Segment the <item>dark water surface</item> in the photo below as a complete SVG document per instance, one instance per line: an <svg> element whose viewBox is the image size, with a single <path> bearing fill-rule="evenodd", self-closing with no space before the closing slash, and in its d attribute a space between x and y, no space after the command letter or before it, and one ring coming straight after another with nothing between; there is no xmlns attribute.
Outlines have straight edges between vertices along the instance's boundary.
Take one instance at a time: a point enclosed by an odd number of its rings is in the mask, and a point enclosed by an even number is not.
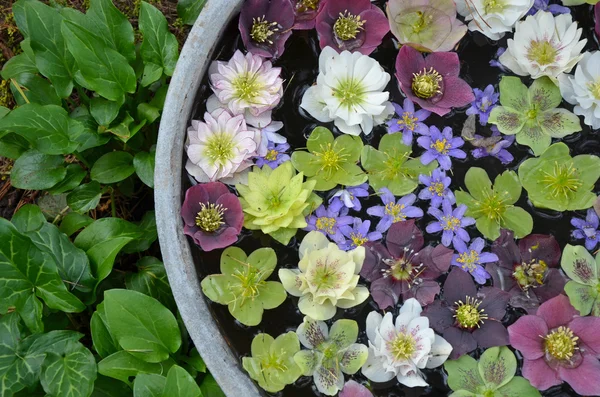
<svg viewBox="0 0 600 397"><path fill-rule="evenodd" d="M304 91L317 80L319 49L317 33L313 31L295 31L288 41L283 55L274 65L282 68L285 92L280 105L273 113L273 119L283 121L284 127L279 133L285 136L293 149L306 147L306 137L318 124L299 107ZM240 358L250 354L251 341L256 334L263 332L275 337L287 331L295 331L304 316L297 310L297 298L289 296L277 309L265 311L261 324L256 327L246 327L237 322L229 313L227 307L209 302L214 317L235 354ZM484 89L489 83L497 87L502 74L499 68L488 66L500 45L505 47L507 37L495 43L479 33L468 32L459 44L458 52L461 62L461 76L474 88ZM506 167L494 158L473 159L469 152L472 148L468 143L462 148L470 154L466 160L453 160L452 190L464 189L464 176L469 167L484 167L492 180L506 169L517 171L518 165L524 160L533 156L529 149L515 143L509 149L516 159ZM524 188L521 198L517 204L530 212L534 220L533 233L553 234L563 248L566 243L583 245L583 241L572 241L570 219L575 214L536 209L528 202ZM410 388L397 384L395 379L388 384L373 385L374 395L391 397L448 396L451 392L446 383L446 376L441 368L424 371L429 388ZM238 246L248 254L261 246L271 247L277 252L278 267L295 268L298 262L297 246L306 232L300 231L288 246L281 245L268 236L243 230ZM394 75L397 52L392 37L389 33L377 50L371 54L393 78L385 89L391 93L390 101L402 104L403 98ZM571 155L584 154L600 154L599 130L592 133L581 117L583 131L563 139L571 148ZM230 23L214 54L214 59L228 61L237 49L245 51L237 29L237 19ZM594 37L592 5L571 7L573 16L583 29L583 37L589 39L585 51L598 50L598 44ZM197 270L201 278L209 274L220 273L219 262L222 250L204 253L190 240ZM370 297L364 304L349 310L340 310L328 324L340 318L347 318L357 321L361 330L358 343L368 344L364 329L367 313L378 309ZM285 397L301 397L320 396L313 384L312 377L301 377L295 384L287 386L284 391L273 395ZM467 116L461 109L443 117L433 114L426 121L426 125L451 126L455 135L459 135ZM203 119L206 100L212 93L205 76L195 101L194 119ZM440 244L439 236L425 235L425 226L434 219L426 213L428 202L418 200L416 204L423 208L425 216L417 221L428 243L435 245ZM380 204L379 198L373 196L363 201L363 212L351 211L350 215L372 220L373 229L378 220L366 214L365 208ZM544 391L543 396L578 396L567 384ZM365 143L377 147L380 139L386 132L385 126L379 126L368 136L363 138ZM509 309L503 324L510 325L520 316L520 312ZM477 123L478 134L490 135L490 126L482 127ZM413 148L416 156L424 150L417 146L415 138ZM367 381L359 372L353 378L362 383ZM191 186L188 177L184 174L184 190ZM479 236L473 225L468 229L471 236ZM329 127L337 136L340 132L330 123ZM563 107L572 110L572 106L563 101ZM276 270L270 278L278 281ZM586 211L578 211L577 215L584 217ZM383 0L375 3L383 8ZM477 351L471 355L478 357L481 352ZM528 86L532 81L523 80ZM594 191L599 192L600 183ZM423 187L419 186L415 194Z"/></svg>

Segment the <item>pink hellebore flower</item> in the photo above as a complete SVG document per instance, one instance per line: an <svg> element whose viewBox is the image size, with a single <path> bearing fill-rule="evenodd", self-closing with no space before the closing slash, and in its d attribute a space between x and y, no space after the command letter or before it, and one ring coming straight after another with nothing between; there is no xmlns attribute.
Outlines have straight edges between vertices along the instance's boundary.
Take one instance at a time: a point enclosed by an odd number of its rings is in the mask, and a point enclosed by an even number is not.
<svg viewBox="0 0 600 397"><path fill-rule="evenodd" d="M353 380L349 380L349 381L345 383L344 387L340 393L339 392L339 397L373 397L373 394L364 386L357 382Z"/></svg>
<svg viewBox="0 0 600 397"><path fill-rule="evenodd" d="M323 8L327 0L291 0L295 15L295 22L293 28L295 30L309 30L315 28L316 18Z"/></svg>
<svg viewBox="0 0 600 397"><path fill-rule="evenodd" d="M290 0L246 0L242 8L239 21L239 28L243 42L249 52L267 58L277 58L281 56L284 51L285 42L291 35L291 31L294 24L295 14Z"/></svg>

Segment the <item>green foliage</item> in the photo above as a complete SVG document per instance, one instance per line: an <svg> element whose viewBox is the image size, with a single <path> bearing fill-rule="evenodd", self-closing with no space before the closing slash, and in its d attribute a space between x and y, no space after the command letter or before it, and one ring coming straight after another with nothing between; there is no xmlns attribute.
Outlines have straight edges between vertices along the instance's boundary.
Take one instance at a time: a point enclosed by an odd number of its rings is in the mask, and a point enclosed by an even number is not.
<svg viewBox="0 0 600 397"><path fill-rule="evenodd" d="M177 4L177 12L179 16L182 20L184 24L193 25L205 4L207 0L179 0Z"/></svg>

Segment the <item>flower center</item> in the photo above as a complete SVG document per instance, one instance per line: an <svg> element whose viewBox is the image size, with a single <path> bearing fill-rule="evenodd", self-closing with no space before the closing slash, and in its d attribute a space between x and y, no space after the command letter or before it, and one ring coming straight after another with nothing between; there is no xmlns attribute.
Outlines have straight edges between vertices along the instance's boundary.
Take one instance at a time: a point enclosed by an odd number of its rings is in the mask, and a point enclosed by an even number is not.
<svg viewBox="0 0 600 397"><path fill-rule="evenodd" d="M321 152L314 152L315 156L320 160L321 164L321 169L330 174L337 171L342 169L342 164L349 155L343 153L345 149L342 147L338 151L332 143L328 143L327 146L321 145Z"/></svg>
<svg viewBox="0 0 600 397"><path fill-rule="evenodd" d="M465 329L472 329L483 324L483 320L487 320L488 316L483 309L478 309L482 302L471 297L467 296L466 299L466 303L459 301L455 303L456 307L454 316L459 326Z"/></svg>
<svg viewBox="0 0 600 397"><path fill-rule="evenodd" d="M251 75L250 73L245 73L236 77L232 82L232 86L234 90L234 97L238 98L245 101L250 102L257 96L260 88L260 84L257 80L255 75Z"/></svg>
<svg viewBox="0 0 600 397"><path fill-rule="evenodd" d="M274 44L270 37L279 31L278 24L277 22L270 22L266 20L264 15L258 18L253 18L253 24L251 28L250 35L253 40L258 43L263 43Z"/></svg>
<svg viewBox="0 0 600 397"><path fill-rule="evenodd" d="M302 0L298 2L297 7L297 11L300 13L306 12L309 10L316 10L319 4L319 0Z"/></svg>
<svg viewBox="0 0 600 397"><path fill-rule="evenodd" d="M476 266L479 262L479 253L474 250L469 250L459 254L459 256L456 261L460 264L461 268L466 271L471 272L475 270Z"/></svg>
<svg viewBox="0 0 600 397"><path fill-rule="evenodd" d="M390 267L387 269L383 269L382 272L384 278L391 277L397 281L407 281L410 289L412 282L423 272L424 268L422 263L418 265L414 265L411 260L419 254L414 254L414 250L410 250L405 247L404 250L404 256L400 258L395 258L383 259L383 263Z"/></svg>
<svg viewBox="0 0 600 397"><path fill-rule="evenodd" d="M230 160L234 157L234 150L235 144L232 135L225 133L220 134L216 134L210 137L208 141L206 146L205 155L211 160L212 164L218 163L219 164L223 164Z"/></svg>
<svg viewBox="0 0 600 397"><path fill-rule="evenodd" d="M559 360L569 360L578 349L578 339L568 327L560 326L544 337L544 344L546 353L552 357Z"/></svg>
<svg viewBox="0 0 600 397"><path fill-rule="evenodd" d="M535 62L539 65L543 66L551 64L555 62L558 54L558 52L552 44L547 40L543 40L539 41L535 40L531 42L527 52L527 57L530 61Z"/></svg>
<svg viewBox="0 0 600 397"><path fill-rule="evenodd" d="M429 70L425 69L418 73L413 73L412 90L415 95L420 98L427 99L431 98L436 95L442 94L441 88L442 76L436 71L431 67Z"/></svg>
<svg viewBox="0 0 600 397"><path fill-rule="evenodd" d="M480 111L484 112L488 112L487 111L492 104L492 100L491 102L486 96L481 102L481 103L479 106Z"/></svg>
<svg viewBox="0 0 600 397"><path fill-rule="evenodd" d="M430 148L434 149L436 151L441 154L447 154L450 148L451 148L451 144L448 142L446 138L441 139L443 140L436 140L435 142L431 143Z"/></svg>
<svg viewBox="0 0 600 397"><path fill-rule="evenodd" d="M413 33L417 34L419 33L428 26L428 25L432 20L434 15L430 15L426 16L422 11L418 11L414 13L415 17L410 19L414 19L414 23L413 21L412 26Z"/></svg>
<svg viewBox="0 0 600 397"><path fill-rule="evenodd" d="M522 290L526 291L530 288L534 288L543 285L546 272L548 268L547 264L542 260L532 260L528 263L523 263L515 267L513 274L514 279L517 281Z"/></svg>
<svg viewBox="0 0 600 397"><path fill-rule="evenodd" d="M439 182L432 182L428 188L428 189L431 193L437 196L441 197L444 195L445 187L443 183Z"/></svg>
<svg viewBox="0 0 600 397"><path fill-rule="evenodd" d="M211 233L217 230L224 224L223 220L223 216L227 208L225 208L220 204L209 203L208 206L204 203L199 203L201 208L196 217L196 225L201 229L206 232Z"/></svg>
<svg viewBox="0 0 600 397"><path fill-rule="evenodd" d="M367 21L361 21L361 17L358 15L354 15L345 10L344 13L340 13L338 18L334 24L333 29L334 32L337 37L338 38L343 41L352 39L356 38L360 31L364 29L363 26Z"/></svg>
<svg viewBox="0 0 600 397"><path fill-rule="evenodd" d="M326 259L318 259L315 269L312 273L312 276L309 280L317 290L323 291L324 290L328 290L336 288L339 280L344 276L344 272L339 272L337 266L339 261L333 261L329 264Z"/></svg>
<svg viewBox="0 0 600 397"><path fill-rule="evenodd" d="M336 225L336 220L335 218L325 217L318 217L315 224L318 230L322 230L329 234L334 234L334 229Z"/></svg>
<svg viewBox="0 0 600 397"><path fill-rule="evenodd" d="M381 172L384 173L387 179L392 179L406 177L413 177L411 170L403 166L410 154L405 152L399 153L396 149L391 153L386 153L387 158L385 161L385 170Z"/></svg>
<svg viewBox="0 0 600 397"><path fill-rule="evenodd" d="M460 219L450 215L451 216L443 216L442 219L442 226L444 230L451 230L453 231L459 227L461 223Z"/></svg>
<svg viewBox="0 0 600 397"><path fill-rule="evenodd" d="M262 370L266 370L271 369L278 371L284 372L288 370L287 366L283 363L283 358L285 355L282 350L281 354L269 354L266 359L261 362Z"/></svg>
<svg viewBox="0 0 600 397"><path fill-rule="evenodd" d="M362 246L363 245L369 241L369 239L361 234L359 233L351 233L350 236L351 240L356 247Z"/></svg>
<svg viewBox="0 0 600 397"><path fill-rule="evenodd" d="M394 223L406 220L406 215L405 215L402 210L406 207L402 204L397 204L393 202L391 202L385 205L385 213L393 217L393 223Z"/></svg>
<svg viewBox="0 0 600 397"><path fill-rule="evenodd" d="M526 117L530 120L536 120L538 116L538 110L535 106L525 112Z"/></svg>
<svg viewBox="0 0 600 397"><path fill-rule="evenodd" d="M276 161L279 153L277 150L273 149L272 149L268 151L264 158L268 161Z"/></svg>
<svg viewBox="0 0 600 397"><path fill-rule="evenodd" d="M415 340L413 336L409 333L399 332L394 338L394 339L388 342L388 349L391 353L395 361L403 361L408 359L415 353L417 349L417 345Z"/></svg>
<svg viewBox="0 0 600 397"><path fill-rule="evenodd" d="M339 100L341 105L346 107L350 109L351 108L360 104L364 102L365 90L361 82L351 78L346 78L348 79L338 81L338 86L333 89L333 96Z"/></svg>
<svg viewBox="0 0 600 397"><path fill-rule="evenodd" d="M600 100L600 79L597 80L592 82L589 82L588 84L588 88L590 92L595 99Z"/></svg>
<svg viewBox="0 0 600 397"><path fill-rule="evenodd" d="M505 7L505 3L503 1L499 0L485 0L484 3L484 9L486 14L497 13L499 13L503 11Z"/></svg>
<svg viewBox="0 0 600 397"><path fill-rule="evenodd" d="M414 114L409 112L404 112L401 119L398 120L397 123L405 128L409 129L410 131L414 131L415 125L416 127L416 122L418 122L418 118L413 116L415 115Z"/></svg>
<svg viewBox="0 0 600 397"><path fill-rule="evenodd" d="M490 194L486 193L486 198L482 201L477 203L477 206L480 211L491 220L495 222L500 222L504 213L506 209L506 205L504 204L504 200L500 198L498 194L494 193Z"/></svg>
<svg viewBox="0 0 600 397"><path fill-rule="evenodd" d="M266 283L262 278L264 274L263 272L248 263L242 262L238 260L238 262L244 266L243 270L239 270L239 269L232 273L232 276L238 280L238 284L234 286L235 291L234 294L236 300L240 299L241 300L240 304L243 304L246 299L254 300L260 293L259 288Z"/></svg>
<svg viewBox="0 0 600 397"><path fill-rule="evenodd" d="M567 198L577 192L583 183L579 180L577 171L571 162L564 164L560 164L555 161L554 167L551 173L543 171L545 175L541 181L546 185L546 189L550 190L550 196L557 197L563 196Z"/></svg>

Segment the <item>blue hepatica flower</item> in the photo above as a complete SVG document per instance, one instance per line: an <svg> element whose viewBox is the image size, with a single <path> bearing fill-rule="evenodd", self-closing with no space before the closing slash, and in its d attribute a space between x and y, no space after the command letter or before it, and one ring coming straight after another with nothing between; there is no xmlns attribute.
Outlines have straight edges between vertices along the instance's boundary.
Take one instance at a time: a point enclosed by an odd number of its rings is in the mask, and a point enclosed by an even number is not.
<svg viewBox="0 0 600 397"><path fill-rule="evenodd" d="M331 203L328 208L322 205L317 208L314 213L308 216L306 221L308 225L304 230L310 231L317 230L329 237L330 239L338 244L344 242L345 238L340 231L340 227L354 223L354 218L348 215L348 209L342 206L341 203Z"/></svg>
<svg viewBox="0 0 600 397"><path fill-rule="evenodd" d="M349 187L345 189L341 189L335 192L331 198L330 201L331 204L338 203L348 208L358 211L362 210L362 205L359 198L369 196L368 187L369 187L368 183L364 183L357 186Z"/></svg>
<svg viewBox="0 0 600 397"><path fill-rule="evenodd" d="M502 164L510 164L514 159L513 155L506 149L514 143L516 137L513 135L502 135L495 125L491 127L492 133L491 138L497 138L489 145L481 145L470 152L474 158L480 158L490 156L498 158ZM475 134L474 137L474 141L484 141L487 139L481 135Z"/></svg>
<svg viewBox="0 0 600 397"><path fill-rule="evenodd" d="M467 206L463 204L459 205L457 208L453 209L449 201L443 199L442 204L442 209L431 207L429 208L428 213L436 218L438 220L427 225L426 229L427 233L434 233L442 231L442 244L448 248L454 241L461 240L467 243L470 239L469 233L463 228L475 224L475 219L463 216L467 210Z"/></svg>
<svg viewBox="0 0 600 397"><path fill-rule="evenodd" d="M483 91L474 87L475 100L471 104L471 106L466 112L467 115L478 115L480 124L484 126L488 123L488 119L490 114L492 110L496 105L499 99L499 93L495 93L494 86L490 84Z"/></svg>
<svg viewBox="0 0 600 397"><path fill-rule="evenodd" d="M482 252L485 244L483 238L475 238L469 246L462 240L455 240L454 247L458 252L458 254L454 254L452 260L451 264L460 268L464 271L470 273L478 284L485 284L487 279L491 278L490 274L486 271L482 265L487 263L496 262L500 258L495 254L486 252Z"/></svg>
<svg viewBox="0 0 600 397"><path fill-rule="evenodd" d="M585 245L586 249L591 251L597 246L600 241L600 232L598 229L600 225L600 221L598 216L594 209L590 207L587 211L586 219L574 218L571 219L571 224L576 228L572 234L575 239L585 239Z"/></svg>
<svg viewBox="0 0 600 397"><path fill-rule="evenodd" d="M290 156L286 152L290 149L290 145L286 143L276 144L270 141L267 145L267 151L265 155L256 159L256 165L262 168L265 165L267 165L273 169L274 169L284 162L290 160Z"/></svg>
<svg viewBox="0 0 600 397"><path fill-rule="evenodd" d="M426 135L430 132L428 128L422 121L426 120L431 114L431 112L423 109L415 111L414 103L408 98L403 101L403 107L396 103L392 103L395 110L395 116L387 122L388 130L389 133L393 133L402 132L403 136L403 143L406 145L412 145L413 133L416 133L422 135Z"/></svg>
<svg viewBox="0 0 600 397"><path fill-rule="evenodd" d="M450 170L452 165L451 157L462 159L466 158L466 154L463 150L457 149L464 145L463 139L458 137L454 137L450 127L445 127L442 132L436 126L431 126L429 130L429 136L422 136L417 139L418 144L427 151L420 157L422 164L426 165L437 159L441 169L446 170Z"/></svg>
<svg viewBox="0 0 600 397"><path fill-rule="evenodd" d="M570 9L568 7L562 6L555 4L549 4L549 0L535 0L533 5L526 15L533 15L540 11L547 11L555 15L570 13Z"/></svg>
<svg viewBox="0 0 600 397"><path fill-rule="evenodd" d="M498 61L498 58L505 52L507 48L505 47L499 47L495 55L495 57L490 60L489 63L490 66L499 68L503 71L507 71L503 64Z"/></svg>
<svg viewBox="0 0 600 397"><path fill-rule="evenodd" d="M348 225L340 226L340 232L348 239L343 242L338 244L340 248L347 251L363 245L369 242L380 240L382 238L382 234L378 231L370 232L371 221L367 220L363 221L359 218L354 218L352 226Z"/></svg>
<svg viewBox="0 0 600 397"><path fill-rule="evenodd" d="M430 200L432 207L437 208L441 205L443 200L445 200L452 204L456 202L453 192L448 188L451 183L451 178L447 176L443 170L437 168L432 172L431 176L421 174L419 177L419 181L426 187L419 192L418 198L424 200Z"/></svg>
<svg viewBox="0 0 600 397"><path fill-rule="evenodd" d="M386 188L382 188L380 191L380 197L384 205L373 206L367 209L367 213L370 215L381 218L376 227L376 231L382 233L386 232L391 226L394 223L404 221L409 218L423 217L423 211L419 208L411 205L416 201L416 196L412 193L401 198L396 201L394 195Z"/></svg>

